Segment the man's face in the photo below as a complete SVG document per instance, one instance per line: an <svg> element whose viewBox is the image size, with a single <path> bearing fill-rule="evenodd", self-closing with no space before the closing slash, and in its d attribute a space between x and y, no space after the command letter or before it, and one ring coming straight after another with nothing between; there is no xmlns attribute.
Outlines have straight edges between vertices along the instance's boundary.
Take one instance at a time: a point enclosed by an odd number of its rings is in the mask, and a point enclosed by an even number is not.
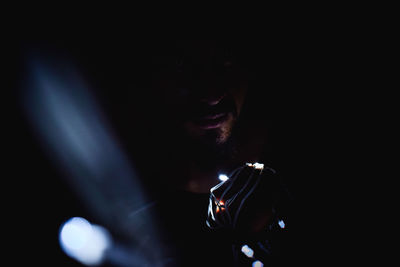
<svg viewBox="0 0 400 267"><path fill-rule="evenodd" d="M171 52L160 60L162 66L157 74L154 85L161 93L166 113L164 115L170 116L167 120L176 125L191 139L219 144L224 144L230 136L234 125L241 111L247 89L247 78L245 73L230 50L226 47L220 46L216 42L202 41L188 41L177 44Z"/></svg>

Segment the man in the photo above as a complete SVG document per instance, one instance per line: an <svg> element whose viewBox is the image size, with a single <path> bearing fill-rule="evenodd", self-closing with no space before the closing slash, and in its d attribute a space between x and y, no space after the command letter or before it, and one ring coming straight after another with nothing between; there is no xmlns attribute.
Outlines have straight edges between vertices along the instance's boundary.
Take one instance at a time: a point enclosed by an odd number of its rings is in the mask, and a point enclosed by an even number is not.
<svg viewBox="0 0 400 267"><path fill-rule="evenodd" d="M155 94L161 96L160 110L166 111L159 117L163 131L166 135L160 139L165 145L171 142L163 142L168 138L172 138L174 147L181 153L172 153L172 157L178 156L181 161L179 170L190 165L191 174L185 174L183 180L170 181L182 189L193 192L207 192L216 183L217 171L220 171L221 165L232 159L235 144L232 139L233 129L241 112L248 87L246 71L240 63L238 58L234 57L229 47L225 47L220 43L206 42L182 41L168 51L164 50L168 55L153 55L153 65L156 69L152 82L152 88Z"/></svg>
<svg viewBox="0 0 400 267"><path fill-rule="evenodd" d="M250 48L242 43L215 41L184 40L175 42L169 41L148 47L140 65L142 69L132 73L133 87L137 90L123 100L127 107L122 108L118 96L116 104L119 110L117 117L125 117L121 121L124 138L149 194L158 200L156 207L159 225L165 235L164 242L176 259L176 264L184 266L230 266L239 263L249 267L257 258L247 258L239 251L246 242L254 242L253 250L258 249L257 255L270 254L264 243L263 250L256 247L258 241L265 241L264 231L273 224L272 205L274 201L270 195L277 195L281 198L287 198L285 190L277 181L274 171L266 168L260 172L258 180L251 181L257 189L253 192L245 191L252 195L244 205L246 212L240 211L233 201L231 213L238 213L239 223L234 226L225 222L216 230L210 217L210 189L219 184L218 175L231 173L240 166L262 160L265 147L265 134L266 124L265 111L257 107L257 88L248 88L253 79L249 60ZM230 193L234 195L244 189L254 165L241 170L234 181L235 185ZM222 212L224 208L216 207L214 212ZM236 198L236 204L244 198L240 196ZM213 194L222 194L221 187ZM141 103L136 101L139 93ZM258 256L264 260L266 256Z"/></svg>
<svg viewBox="0 0 400 267"><path fill-rule="evenodd" d="M79 64L78 73L86 78L97 93L116 134L109 134L92 101L82 92L84 87L75 73L64 66L64 61L51 58L51 63L42 64L42 60L33 61L32 81L26 84L35 89L27 102L35 102L28 107L46 139L53 138L53 153L58 153L75 178L74 186L83 193L85 200L96 210L98 223L109 227L115 238L128 243L137 243L148 253L154 243L160 247L161 254L156 252L153 260L163 266L249 266L258 260L265 263L280 259L278 246L285 239L282 230L287 228L287 195L272 169L255 162L265 162L265 112L258 109L264 101L258 99L254 74L256 58L248 56L254 48L241 42L185 40L178 41L144 42L133 47L131 42L116 40L110 46L92 40L87 45L79 42L77 48L69 51ZM140 181L132 185L126 178L132 177L125 161L118 151L120 147L127 153ZM142 192L149 204L137 209L133 208ZM218 177L223 173L230 178L222 184ZM122 146L117 146L111 136L117 136ZM147 224L155 224L156 232L150 227L145 232ZM146 221L147 213L155 216L151 221ZM44 116L51 115L45 123Z"/></svg>
<svg viewBox="0 0 400 267"><path fill-rule="evenodd" d="M117 118L121 133L136 160L145 163L159 159L157 165L162 164L164 168L172 168L179 169L182 179L169 180L166 186L178 188L194 192L207 192L215 183L219 173L224 170L228 171L234 166L244 162L257 160L265 141L263 134L253 131L253 143L260 142L250 154L238 155L238 146L243 144L237 138L244 138L245 130L235 126L239 121L248 89L249 73L247 68L244 47L237 46L235 51L227 42L193 41L182 41L175 43L170 41L147 47L141 58L133 57L125 60L141 67L137 70L128 65L128 70L123 70L124 75L118 74L118 81L123 76L127 77L115 85L116 79L112 79L112 91L104 85L104 99L108 99L111 112L115 112L113 118ZM242 128L248 123L253 130L257 125L249 123L251 118L243 119ZM258 121L260 131L265 130L265 121ZM120 84L124 84L124 89L113 89ZM127 66L125 62L117 71ZM245 144L253 144L247 140Z"/></svg>

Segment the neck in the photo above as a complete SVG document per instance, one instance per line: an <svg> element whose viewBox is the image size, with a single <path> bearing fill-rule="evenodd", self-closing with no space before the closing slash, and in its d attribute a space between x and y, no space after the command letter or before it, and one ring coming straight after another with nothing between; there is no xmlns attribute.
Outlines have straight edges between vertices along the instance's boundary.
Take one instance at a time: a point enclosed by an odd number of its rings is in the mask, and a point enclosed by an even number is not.
<svg viewBox="0 0 400 267"><path fill-rule="evenodd" d="M211 188L219 183L218 176L218 172L216 169L212 170L204 171L197 167L199 166L192 166L188 173L188 176L186 181L183 185L183 189L190 192L197 193L209 193Z"/></svg>

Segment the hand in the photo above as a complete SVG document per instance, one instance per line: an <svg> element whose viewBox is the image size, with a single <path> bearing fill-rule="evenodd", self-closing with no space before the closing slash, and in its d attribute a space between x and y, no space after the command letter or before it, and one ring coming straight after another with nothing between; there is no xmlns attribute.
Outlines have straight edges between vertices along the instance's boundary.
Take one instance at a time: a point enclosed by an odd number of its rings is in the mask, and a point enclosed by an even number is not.
<svg viewBox="0 0 400 267"><path fill-rule="evenodd" d="M231 230L237 234L248 236L256 235L266 231L269 226L276 218L276 206L282 193L282 188L279 183L274 170L266 167L262 164L257 163L255 164L247 164L235 170L227 181L221 183L211 189L208 213L207 225L212 229L218 229L222 228Z"/></svg>

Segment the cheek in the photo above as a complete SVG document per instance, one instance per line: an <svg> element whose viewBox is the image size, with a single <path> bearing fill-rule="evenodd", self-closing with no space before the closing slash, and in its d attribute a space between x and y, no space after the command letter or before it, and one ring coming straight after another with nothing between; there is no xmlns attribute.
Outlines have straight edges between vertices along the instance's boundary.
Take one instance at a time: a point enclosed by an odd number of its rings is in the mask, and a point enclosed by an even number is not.
<svg viewBox="0 0 400 267"><path fill-rule="evenodd" d="M153 89L153 93L154 97L158 99L159 102L164 111L168 113L175 113L182 108L187 101L187 92L183 90L180 90L176 80L172 79L160 79L154 84Z"/></svg>

